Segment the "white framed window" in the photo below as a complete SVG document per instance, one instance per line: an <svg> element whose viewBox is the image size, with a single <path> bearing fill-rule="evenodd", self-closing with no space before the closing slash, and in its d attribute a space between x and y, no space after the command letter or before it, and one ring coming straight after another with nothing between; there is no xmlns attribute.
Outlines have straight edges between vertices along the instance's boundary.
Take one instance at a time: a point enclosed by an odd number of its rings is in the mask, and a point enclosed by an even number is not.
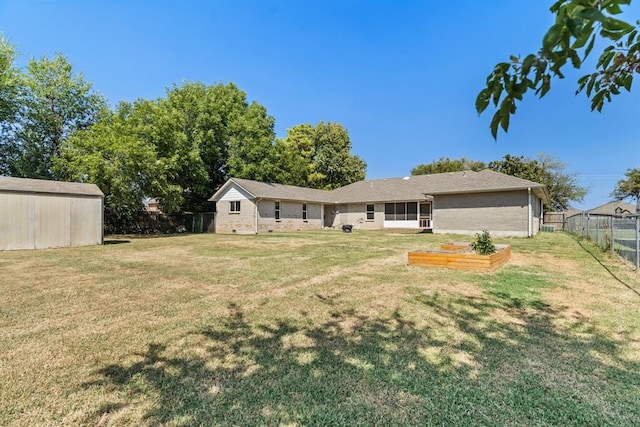
<svg viewBox="0 0 640 427"><path fill-rule="evenodd" d="M240 209L241 203L240 201L230 201L229 213L240 213Z"/></svg>
<svg viewBox="0 0 640 427"><path fill-rule="evenodd" d="M373 221L375 216L375 205L373 204L367 204L366 207L366 220L369 221Z"/></svg>
<svg viewBox="0 0 640 427"><path fill-rule="evenodd" d="M275 201L274 212L274 217L276 221L280 221L281 217L280 202L281 201Z"/></svg>
<svg viewBox="0 0 640 427"><path fill-rule="evenodd" d="M307 217L308 212L307 209L307 203L303 203L302 206L302 220L306 222L308 218Z"/></svg>

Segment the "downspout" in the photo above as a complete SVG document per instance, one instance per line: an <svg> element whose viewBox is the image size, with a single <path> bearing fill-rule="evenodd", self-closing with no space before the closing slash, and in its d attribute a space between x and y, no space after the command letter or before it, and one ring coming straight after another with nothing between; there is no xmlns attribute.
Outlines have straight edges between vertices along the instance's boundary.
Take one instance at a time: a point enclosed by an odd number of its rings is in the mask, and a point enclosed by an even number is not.
<svg viewBox="0 0 640 427"><path fill-rule="evenodd" d="M528 237L532 237L532 210L531 191L531 187L529 187L528 190Z"/></svg>
<svg viewBox="0 0 640 427"><path fill-rule="evenodd" d="M259 226L259 203L260 199L258 198L256 198L255 203L255 234L258 234Z"/></svg>

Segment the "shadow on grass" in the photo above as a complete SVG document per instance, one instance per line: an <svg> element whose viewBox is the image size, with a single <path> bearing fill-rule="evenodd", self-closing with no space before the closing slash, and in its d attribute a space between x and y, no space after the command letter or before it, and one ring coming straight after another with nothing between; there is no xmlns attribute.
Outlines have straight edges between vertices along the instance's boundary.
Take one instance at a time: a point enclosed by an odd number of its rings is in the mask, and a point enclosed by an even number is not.
<svg viewBox="0 0 640 427"><path fill-rule="evenodd" d="M639 297L640 297L640 292L632 287L627 283L621 279L613 272L602 262L601 257L597 256L592 252L591 248L589 248L583 243L584 241L581 237L574 234L570 234L574 241L586 252L597 261L604 270L606 270L609 275ZM600 249L597 250L600 251Z"/></svg>
<svg viewBox="0 0 640 427"><path fill-rule="evenodd" d="M506 294L483 298L455 297L417 294L414 304L434 318L427 326L421 328L398 312L384 318L373 318L352 310L336 311L322 324L309 318L265 324L250 322L236 304L229 305L229 318L198 330L177 343L149 343L136 362L104 366L98 371L102 379L84 386L101 388L113 401L97 409L86 423L107 422L110 416L119 417L140 410L143 423L153 425L436 425L533 425L630 425L640 421L640 407L636 402L640 387L640 366L620 356L620 344L597 330L586 318L573 318L566 327L556 326L567 317L545 305L524 304ZM143 401L149 406L135 408Z"/></svg>
<svg viewBox="0 0 640 427"><path fill-rule="evenodd" d="M113 245L130 243L130 240L116 239L105 239L103 242L104 245Z"/></svg>

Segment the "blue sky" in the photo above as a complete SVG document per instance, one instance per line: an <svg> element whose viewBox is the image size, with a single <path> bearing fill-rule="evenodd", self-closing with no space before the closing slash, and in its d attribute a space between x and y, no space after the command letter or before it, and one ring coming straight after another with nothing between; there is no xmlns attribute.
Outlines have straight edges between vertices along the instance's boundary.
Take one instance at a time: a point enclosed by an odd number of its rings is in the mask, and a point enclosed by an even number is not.
<svg viewBox="0 0 640 427"><path fill-rule="evenodd" d="M592 113L585 95L575 96L576 78L587 71L569 72L565 81L557 81L545 99L525 98L512 122L510 131L495 142L489 134L490 111L479 117L474 108L475 97L495 63L507 59L510 54L523 55L535 51L553 18L548 9L552 0L365 1L345 0L253 0L172 1L0 0L0 30L18 49L20 66L32 58L64 53L73 65L113 105L119 101L163 97L166 87L186 81L201 81L208 84L233 82L275 116L277 136L285 136L286 129L300 123L341 122L349 131L355 153L366 159L368 179L408 175L412 167L444 157L491 161L508 154L533 157L542 152L566 163L566 171L577 174L580 183L591 188L584 203L575 206L583 209L607 202L617 180L622 178L627 168L640 167L637 120L640 103L638 82L630 94L620 95L600 113ZM624 17L632 21L640 18L637 1Z"/></svg>

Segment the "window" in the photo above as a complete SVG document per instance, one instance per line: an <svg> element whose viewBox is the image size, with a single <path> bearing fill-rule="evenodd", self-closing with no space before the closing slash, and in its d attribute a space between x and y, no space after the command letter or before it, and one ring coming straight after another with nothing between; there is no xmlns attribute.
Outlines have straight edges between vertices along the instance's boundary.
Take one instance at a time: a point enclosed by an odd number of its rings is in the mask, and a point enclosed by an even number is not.
<svg viewBox="0 0 640 427"><path fill-rule="evenodd" d="M385 203L385 221L396 221L415 220L419 219L417 217L418 206L417 202L403 202L399 203Z"/></svg>
<svg viewBox="0 0 640 427"><path fill-rule="evenodd" d="M302 205L302 217L303 221L307 221L307 205L308 204L304 203Z"/></svg>
<svg viewBox="0 0 640 427"><path fill-rule="evenodd" d="M417 220L417 202L408 202L406 211L407 213L406 220Z"/></svg>
<svg viewBox="0 0 640 427"><path fill-rule="evenodd" d="M276 221L280 221L280 202L278 201L275 202L275 207L274 216Z"/></svg>
<svg viewBox="0 0 640 427"><path fill-rule="evenodd" d="M229 213L240 213L240 201L230 201L230 204Z"/></svg>
<svg viewBox="0 0 640 427"><path fill-rule="evenodd" d="M385 206L385 220L387 221L391 221L395 220L395 203L386 203Z"/></svg>
<svg viewBox="0 0 640 427"><path fill-rule="evenodd" d="M366 217L367 221L373 221L374 219L375 212L375 208L374 204L367 204L366 207Z"/></svg>

